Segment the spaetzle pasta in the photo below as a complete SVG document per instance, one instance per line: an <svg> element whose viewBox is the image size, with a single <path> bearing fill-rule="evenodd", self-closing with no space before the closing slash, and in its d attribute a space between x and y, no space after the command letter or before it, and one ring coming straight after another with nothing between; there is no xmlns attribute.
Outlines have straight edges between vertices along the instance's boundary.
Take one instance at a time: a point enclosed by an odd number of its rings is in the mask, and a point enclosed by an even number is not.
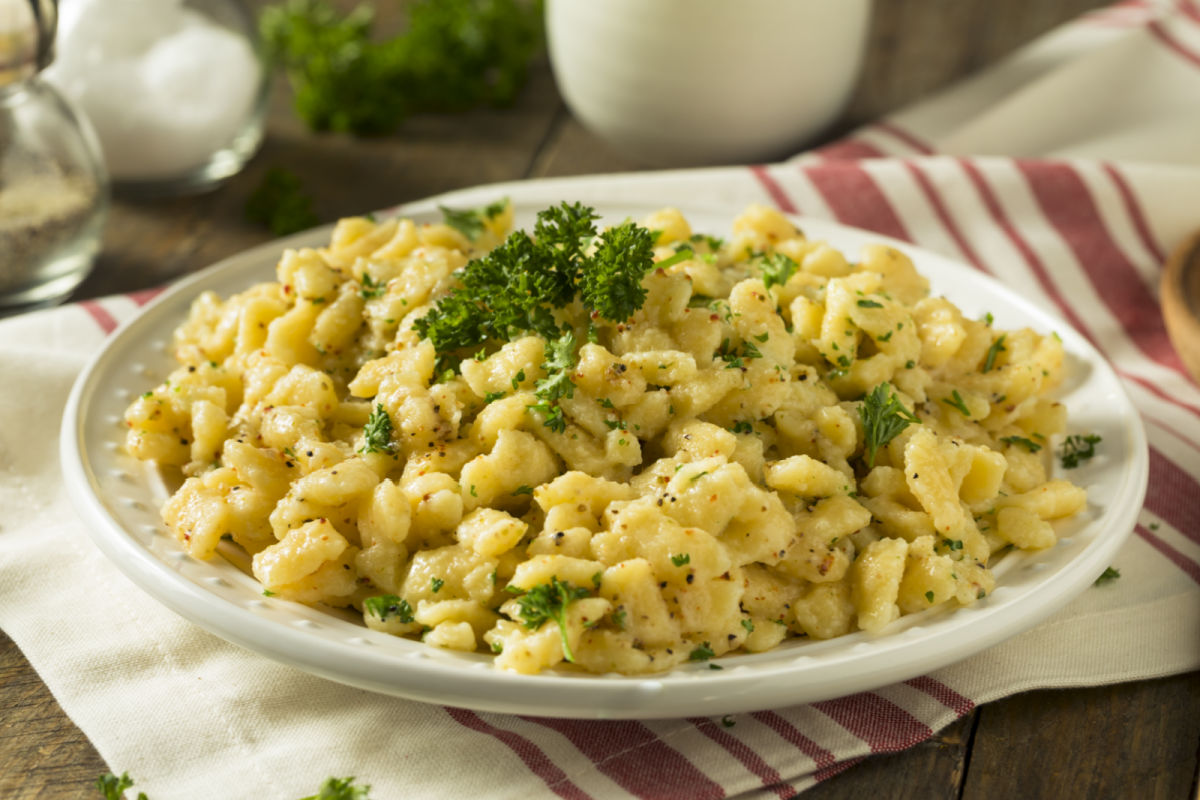
<svg viewBox="0 0 1200 800"><path fill-rule="evenodd" d="M870 246L855 263L769 208L753 206L736 218L726 240L695 233L680 212L667 208L644 220L655 263L640 280L646 297L628 318L612 320L568 298L546 319L566 333L560 343L538 334L537 323L503 341L489 339L474 352L438 350L422 323L461 282L469 263L504 243L512 209L497 203L469 230L402 220L343 219L325 248L285 251L276 278L227 299L202 293L174 337L178 368L126 411L128 452L182 473L182 484L163 507L163 519L193 557L211 558L223 538L246 550L264 590L288 600L360 609L367 627L454 650L495 652L496 666L528 674L565 664L590 672L650 673L731 653L764 651L796 636L822 640L860 630L877 633L904 614L974 604L995 586L988 564L1004 548L1039 549L1055 545L1054 521L1077 513L1086 503L1085 491L1046 473L1050 439L1065 432L1066 410L1050 394L1063 377L1063 348L1056 337L967 318L947 299L933 296L907 256L891 247Z"/></svg>

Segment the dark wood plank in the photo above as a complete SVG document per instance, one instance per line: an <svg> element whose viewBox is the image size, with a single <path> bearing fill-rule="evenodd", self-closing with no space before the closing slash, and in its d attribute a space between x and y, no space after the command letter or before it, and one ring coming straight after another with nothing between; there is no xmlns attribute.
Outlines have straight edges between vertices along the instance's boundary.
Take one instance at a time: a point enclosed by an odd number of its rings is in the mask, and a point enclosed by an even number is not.
<svg viewBox="0 0 1200 800"><path fill-rule="evenodd" d="M109 770L90 742L66 715L11 639L0 630L0 775L0 796L9 800L42 800L47 797L65 800L94 800L99 796L94 787L96 777Z"/></svg>
<svg viewBox="0 0 1200 800"><path fill-rule="evenodd" d="M1032 798L1058 798L1062 797L1176 799L1194 796L1200 728L1200 671L1159 680L1072 691L1044 691L1024 693L983 707L964 786L963 800L1009 797Z"/></svg>
<svg viewBox="0 0 1200 800"><path fill-rule="evenodd" d="M886 797L890 800L957 800L968 757L977 712L973 712L934 735L931 739L902 753L874 756L804 793L803 800L842 800L852 798Z"/></svg>

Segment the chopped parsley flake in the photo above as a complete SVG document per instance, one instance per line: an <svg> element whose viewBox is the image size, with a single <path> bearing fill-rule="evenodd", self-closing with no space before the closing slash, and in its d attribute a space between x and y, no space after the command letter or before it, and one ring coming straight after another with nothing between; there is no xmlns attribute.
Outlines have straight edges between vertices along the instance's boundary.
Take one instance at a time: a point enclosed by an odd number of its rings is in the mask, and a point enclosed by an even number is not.
<svg viewBox="0 0 1200 800"><path fill-rule="evenodd" d="M1084 435L1075 434L1067 437L1062 444L1059 453L1063 468L1069 469L1078 467L1081 462L1091 459L1095 456L1095 445L1102 441L1101 436L1092 434Z"/></svg>
<svg viewBox="0 0 1200 800"><path fill-rule="evenodd" d="M527 629L536 629L549 620L553 620L559 627L564 658L570 662L574 662L567 635L566 612L568 606L573 602L588 595L588 590L582 587L573 587L569 582L561 581L553 575L550 582L535 586L527 591L512 586L506 587L507 591L518 595L517 600L520 615Z"/></svg>
<svg viewBox="0 0 1200 800"><path fill-rule="evenodd" d="M384 622L395 614L401 623L407 624L414 622L413 610L407 600L391 594L387 594L366 598L363 602L364 610Z"/></svg>
<svg viewBox="0 0 1200 800"><path fill-rule="evenodd" d="M689 661L704 661L714 658L715 654L711 647L709 642L705 641L690 652L688 657Z"/></svg>
<svg viewBox="0 0 1200 800"><path fill-rule="evenodd" d="M377 403L371 413L363 430L364 438L364 445L358 452L365 453L379 452L391 454L395 453L395 444L391 442L393 427L390 417L382 404Z"/></svg>
<svg viewBox="0 0 1200 800"><path fill-rule="evenodd" d="M673 555L670 558L675 567L680 567L690 563L690 554L684 553L685 554Z"/></svg>
<svg viewBox="0 0 1200 800"><path fill-rule="evenodd" d="M364 272L361 276L360 281L361 287L360 294L363 299L372 299L382 297L386 292L387 286L385 281L375 281L368 273Z"/></svg>
<svg viewBox="0 0 1200 800"><path fill-rule="evenodd" d="M457 230L469 239L473 241L483 233L486 227L485 221L490 220L503 213L509 205L509 200L505 198L480 208L472 209L454 209L439 205L439 209L442 213L444 223Z"/></svg>
<svg viewBox="0 0 1200 800"><path fill-rule="evenodd" d="M863 424L867 463L868 468L873 468L878 449L887 445L912 423L921 423L918 418L902 404L887 382L878 385L864 397L859 409L860 416Z"/></svg>
<svg viewBox="0 0 1200 800"><path fill-rule="evenodd" d="M966 417L971 417L970 410L966 405L956 388L949 398L942 398L942 402L956 409Z"/></svg>
<svg viewBox="0 0 1200 800"><path fill-rule="evenodd" d="M1035 453L1041 450L1043 446L1027 438L1013 435L1015 436L1001 437L1001 441L1011 445L1022 445L1031 453Z"/></svg>
<svg viewBox="0 0 1200 800"><path fill-rule="evenodd" d="M1000 352L1007 351L1003 344L1007 334L1001 334L997 339L993 341L987 352L984 364L981 371L985 373L990 371L994 368L995 360Z"/></svg>
<svg viewBox="0 0 1200 800"><path fill-rule="evenodd" d="M783 253L775 252L762 257L759 267L764 286L768 289L775 285L784 285L798 269L797 263Z"/></svg>
<svg viewBox="0 0 1200 800"><path fill-rule="evenodd" d="M1120 578L1121 574L1119 570L1109 565L1104 571L1095 581L1094 585L1099 586L1114 581L1119 578Z"/></svg>

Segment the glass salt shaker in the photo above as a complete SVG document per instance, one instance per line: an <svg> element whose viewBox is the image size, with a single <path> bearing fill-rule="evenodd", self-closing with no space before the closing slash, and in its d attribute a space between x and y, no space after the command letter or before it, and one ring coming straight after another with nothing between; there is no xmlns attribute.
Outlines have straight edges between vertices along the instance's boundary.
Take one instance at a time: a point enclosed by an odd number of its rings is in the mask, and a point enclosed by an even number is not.
<svg viewBox="0 0 1200 800"><path fill-rule="evenodd" d="M99 247L108 201L108 181L96 138L89 124L39 73L52 59L58 8L54 0L0 0L0 314L61 300L87 276Z"/></svg>
<svg viewBox="0 0 1200 800"><path fill-rule="evenodd" d="M240 170L261 144L269 87L268 72L261 57L256 20L245 0L63 0L55 63L46 76L81 108L95 128L116 194L134 196L184 195L210 189Z"/></svg>

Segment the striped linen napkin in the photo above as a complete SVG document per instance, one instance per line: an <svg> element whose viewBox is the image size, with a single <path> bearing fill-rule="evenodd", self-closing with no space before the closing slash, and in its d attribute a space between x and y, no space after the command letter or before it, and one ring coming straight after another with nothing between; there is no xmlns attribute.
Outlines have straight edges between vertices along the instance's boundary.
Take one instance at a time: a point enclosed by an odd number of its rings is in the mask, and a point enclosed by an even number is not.
<svg viewBox="0 0 1200 800"><path fill-rule="evenodd" d="M0 625L15 640L65 708L116 771L128 770L154 800L212 797L292 798L308 794L328 775L354 775L373 786L372 797L788 798L871 754L909 748L984 702L1031 688L1095 685L1174 674L1200 668L1200 439L1200 394L1167 339L1155 295L1163 253L1200 224L1200 7L1194 2L1158 4L1132 2L1092 14L1036 42L977 78L824 149L772 166L549 180L487 187L441 199L463 204L504 194L531 206L567 198L599 203L742 205L768 201L787 211L867 228L949 255L997 277L1083 333L1113 364L1144 420L1150 443L1150 487L1135 533L1115 560L1123 578L1083 596L1033 630L934 674L841 699L716 719L603 722L508 716L409 702L344 687L271 662L212 637L149 600L96 551L68 506L53 448L68 387L88 356L119 323L132 317L153 293L116 297L30 314L0 324L0 506L7 512L0 533ZM1127 77L1140 91L1114 91L1110 83ZM1100 108L1080 103L1101 93ZM64 614L63 594L76 598Z"/></svg>

